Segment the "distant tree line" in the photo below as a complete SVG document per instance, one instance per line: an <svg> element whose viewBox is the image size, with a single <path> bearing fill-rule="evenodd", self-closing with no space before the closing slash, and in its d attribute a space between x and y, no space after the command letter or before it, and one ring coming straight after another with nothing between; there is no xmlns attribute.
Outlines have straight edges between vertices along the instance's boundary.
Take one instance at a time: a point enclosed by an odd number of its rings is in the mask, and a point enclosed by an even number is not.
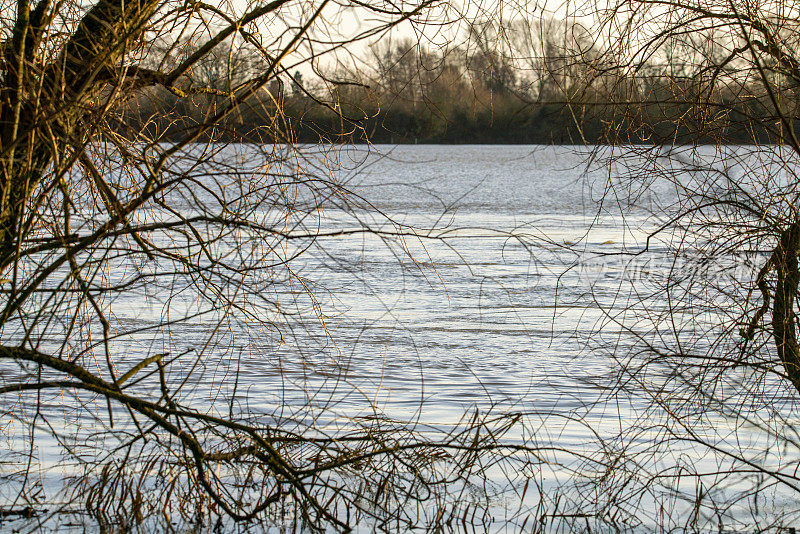
<svg viewBox="0 0 800 534"><path fill-rule="evenodd" d="M536 21L517 21L504 27L486 22L473 24L462 45L425 46L408 38L381 41L351 64L317 69L315 78L287 70L238 108L237 113L211 128L208 134L222 139L245 138L256 142L499 143L570 144L616 142L648 143L689 139L704 142L775 142L784 135L783 126L771 120L769 99L750 88L744 79L738 84L715 84L722 70L729 76L737 67L735 61L725 62L723 45L687 36L676 37L666 52L645 62L635 73L620 73L608 51L579 23L546 18ZM211 54L171 88L150 88L124 106L122 124L134 124L158 138L171 139L207 121L241 83L265 68L257 53L237 43L230 43L225 53ZM687 67L697 64L698 57L718 67L700 73Z"/></svg>

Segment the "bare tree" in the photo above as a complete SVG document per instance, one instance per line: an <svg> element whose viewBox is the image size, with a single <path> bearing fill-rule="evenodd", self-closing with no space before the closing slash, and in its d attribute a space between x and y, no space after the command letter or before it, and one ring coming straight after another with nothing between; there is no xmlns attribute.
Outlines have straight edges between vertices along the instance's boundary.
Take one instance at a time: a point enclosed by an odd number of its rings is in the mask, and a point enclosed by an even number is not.
<svg viewBox="0 0 800 534"><path fill-rule="evenodd" d="M563 102L580 98L596 74L600 46L595 41L595 37L582 23L571 18L555 18L548 16L535 16L531 15L512 22L504 32L505 38L509 41L510 55L514 57L529 79L531 96L543 102L552 101Z"/></svg>
<svg viewBox="0 0 800 534"><path fill-rule="evenodd" d="M798 459L797 426L800 352L797 344L798 250L798 156L796 86L800 78L796 43L800 32L794 7L782 2L700 2L632 0L606 7L586 4L584 16L593 19L605 61L595 64L601 75L627 89L605 92L612 106L605 139L610 145L595 150L595 158L610 168L600 216L620 216L630 237L613 252L592 250L596 258L627 273L622 277L596 280L593 297L603 312L593 345L619 363L610 378L616 385L609 399L624 406L630 424L606 444L607 467L586 490L596 503L590 513L601 522L699 530L786 527L797 521Z"/></svg>
<svg viewBox="0 0 800 534"><path fill-rule="evenodd" d="M27 1L0 3L0 228L2 416L9 447L2 452L5 513L40 504L37 472L47 464L38 447L60 450L59 462L69 467L70 508L90 510L98 519L131 527L147 518L152 522L265 519L313 528L347 529L367 519L379 526L438 525L475 514L475 501L461 499L473 476L481 477L485 455L501 450L526 452L519 443L509 450L498 440L516 419L474 417L455 429L424 433L376 413L335 432L321 422L330 406L310 394L303 403L272 410L249 406L251 382L239 372L243 362L268 361L285 346L309 356L326 345L325 313L314 281L295 268L297 258L346 233L372 234L403 255L402 238L420 238L418 231L391 223L337 179L335 152L323 145L305 148L292 145L292 117L287 116L282 96L262 89L279 79L314 98L296 74L302 65L403 22L446 16L447 4L293 2L289 0L237 4L163 0ZM242 140L227 124L254 98L267 120L246 138L262 140L259 144L227 143ZM370 24L342 34L333 22L353 11L367 13ZM324 210L337 210L345 219L331 222ZM248 46L247 65L240 61L241 44ZM168 96L176 108L161 105Z"/></svg>

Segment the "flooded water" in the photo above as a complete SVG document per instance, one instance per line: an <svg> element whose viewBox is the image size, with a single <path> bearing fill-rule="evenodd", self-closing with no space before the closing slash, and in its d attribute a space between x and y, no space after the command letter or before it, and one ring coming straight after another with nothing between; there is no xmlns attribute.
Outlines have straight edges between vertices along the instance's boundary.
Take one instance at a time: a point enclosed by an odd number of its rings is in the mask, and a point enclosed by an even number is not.
<svg viewBox="0 0 800 534"><path fill-rule="evenodd" d="M248 318L247 310L222 320L217 313L175 323L166 334L148 328L168 317L190 317L198 296L174 286L139 285L112 304L119 369L126 369L150 355L163 352L179 355L172 363L171 384L190 378L183 386L193 404L213 411L246 413L265 423L295 421L299 430L312 427L326 434L347 429L359 420L380 417L438 428L449 428L474 412L537 414L541 421L561 421L560 426L541 426L542 440L566 450L595 450L599 434L612 436L634 416L635 400L619 401L610 413L598 403L616 364L597 348L599 326L611 339L619 331L606 318L629 304L620 298L631 279L631 268L661 270L658 243L651 243L648 263L633 264L612 253L641 249L654 224L653 211L669 204L675 193L658 184L611 199L605 194L615 169L598 164L591 148L503 146L380 146L342 150L333 179L349 191L345 199L322 200L319 212L287 231L313 230L319 237L282 252L291 258L291 275L265 287L263 296L286 313ZM56 465L61 457L54 444L43 437L39 458L45 464ZM54 400L48 409L70 419L69 407ZM563 423L580 413L580 424Z"/></svg>
<svg viewBox="0 0 800 534"><path fill-rule="evenodd" d="M356 164L338 178L387 220L376 218L379 228L403 232L403 237L362 234L324 238L299 261L298 274L312 280L327 330L325 351L299 358L309 345L301 340L311 331L317 339L323 335L306 320L293 323L293 332L302 331L298 343L287 342L269 358L241 359L242 378L258 381L265 371L291 383L280 388L281 404L304 407L317 398L346 415L380 412L391 417L437 423L458 421L469 409L520 410L531 408L569 411L594 399L587 380L607 371L606 363L583 350L582 343L598 321L597 307L589 297L589 284L579 269L569 269L585 251L611 252L634 239L616 217L601 213L591 190L603 177L587 172L588 151L566 148L462 146L376 147L370 155L355 150L343 156ZM343 227L351 215L329 207L324 213L322 231ZM321 363L335 361L333 374L309 372L315 363ZM279 400L264 396L260 398L264 409ZM251 403L261 396L254 391Z"/></svg>

